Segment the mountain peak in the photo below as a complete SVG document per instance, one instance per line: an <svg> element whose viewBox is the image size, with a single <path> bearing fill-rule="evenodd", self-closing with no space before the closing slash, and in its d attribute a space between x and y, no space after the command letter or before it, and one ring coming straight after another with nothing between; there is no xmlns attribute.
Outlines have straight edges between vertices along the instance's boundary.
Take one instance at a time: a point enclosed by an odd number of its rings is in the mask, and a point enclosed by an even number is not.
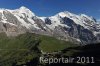
<svg viewBox="0 0 100 66"><path fill-rule="evenodd" d="M86 15L87 14L82 14L79 16L91 19L91 17Z"/></svg>
<svg viewBox="0 0 100 66"><path fill-rule="evenodd" d="M25 9L23 10L28 9L27 7L23 6L21 6L20 9Z"/></svg>
<svg viewBox="0 0 100 66"><path fill-rule="evenodd" d="M68 11L64 11L59 13L55 16L66 17L76 16L76 15Z"/></svg>
<svg viewBox="0 0 100 66"><path fill-rule="evenodd" d="M20 13L25 13L26 14L30 17L35 16L35 15L31 10L24 6L22 6L18 9Z"/></svg>
<svg viewBox="0 0 100 66"><path fill-rule="evenodd" d="M82 14L79 16L83 18L81 19L87 19L93 22L96 22L95 18L94 18L91 16L89 16L85 14Z"/></svg>
<svg viewBox="0 0 100 66"><path fill-rule="evenodd" d="M58 15L64 17L69 14L71 13L67 11L65 11L63 12L58 13Z"/></svg>

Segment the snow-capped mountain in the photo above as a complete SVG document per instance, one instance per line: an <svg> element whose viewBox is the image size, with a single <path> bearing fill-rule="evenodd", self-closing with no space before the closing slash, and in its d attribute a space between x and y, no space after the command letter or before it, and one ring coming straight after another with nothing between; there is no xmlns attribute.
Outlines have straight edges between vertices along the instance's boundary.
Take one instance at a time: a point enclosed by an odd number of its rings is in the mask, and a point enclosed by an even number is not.
<svg viewBox="0 0 100 66"><path fill-rule="evenodd" d="M93 17L90 17L84 14L77 15L66 11L65 12L61 12L53 16L49 17L41 17L37 16L31 11L27 8L23 6L18 9L13 10L5 9L0 9L0 32L4 32L9 36L16 36L16 35L24 33L29 32L45 35L52 36L62 40L71 41L73 42L85 44L90 43L99 42L100 38L100 23L99 25Z"/></svg>

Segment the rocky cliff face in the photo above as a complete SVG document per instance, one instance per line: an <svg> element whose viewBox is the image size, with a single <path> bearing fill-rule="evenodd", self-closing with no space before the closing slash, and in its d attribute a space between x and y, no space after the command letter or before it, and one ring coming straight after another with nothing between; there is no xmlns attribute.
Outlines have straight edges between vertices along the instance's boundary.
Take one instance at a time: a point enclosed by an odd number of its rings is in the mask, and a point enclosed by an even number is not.
<svg viewBox="0 0 100 66"><path fill-rule="evenodd" d="M25 7L21 7L21 8L14 10L4 9L0 9L0 32L4 32L9 36L16 36L23 33L29 32L45 35L52 36L57 38L61 40L71 41L75 43L87 44L90 43L96 43L100 41L100 24L96 23L96 20L92 17L90 17L84 14L78 15L72 13L65 11L67 12L61 12L53 16L49 17L41 17L37 16L27 8Z"/></svg>

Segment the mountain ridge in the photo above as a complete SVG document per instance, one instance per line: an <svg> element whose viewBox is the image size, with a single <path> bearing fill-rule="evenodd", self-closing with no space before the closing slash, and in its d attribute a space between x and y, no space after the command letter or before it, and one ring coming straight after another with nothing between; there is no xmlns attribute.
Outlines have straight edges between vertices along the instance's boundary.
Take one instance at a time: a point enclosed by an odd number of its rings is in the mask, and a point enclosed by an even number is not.
<svg viewBox="0 0 100 66"><path fill-rule="evenodd" d="M96 23L96 19L95 19L92 17L90 17L84 14L78 15L71 13L67 11L61 12L53 16L49 17L41 17L37 16L31 11L26 7L23 6L18 9L13 10L5 9L0 9L0 32L4 32L9 36L16 36L20 34L22 34L28 32L44 35L52 36L57 38L61 40L70 41L74 43L88 44L91 43L98 43L100 39L100 24Z"/></svg>

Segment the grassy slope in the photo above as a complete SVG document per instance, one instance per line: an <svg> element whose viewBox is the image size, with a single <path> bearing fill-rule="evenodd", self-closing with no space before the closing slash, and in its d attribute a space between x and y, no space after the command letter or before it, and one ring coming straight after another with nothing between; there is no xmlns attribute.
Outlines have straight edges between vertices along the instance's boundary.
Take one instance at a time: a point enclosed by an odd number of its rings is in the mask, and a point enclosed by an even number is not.
<svg viewBox="0 0 100 66"><path fill-rule="evenodd" d="M35 46L36 45L39 43L39 40L35 40L34 36L33 36L30 34L21 35L17 37L13 38L15 37L10 38L12 37L9 38L3 34L0 34L0 65L5 66L11 66L13 62L14 63L15 63L19 65L24 64L27 62L28 62L34 58L38 57L39 56L39 52L38 54L37 50L33 49Z"/></svg>
<svg viewBox="0 0 100 66"><path fill-rule="evenodd" d="M32 34L28 33L21 35L20 35L16 37L9 37L9 38L8 38L4 33L0 34L0 66L12 66L13 63L14 65L15 66L16 64L22 66L24 65L22 64L26 64L27 66L35 66L37 65L33 64L37 62L38 64L37 57L38 59L41 54L39 51L38 47L39 45L40 50L42 50L46 52L51 52L58 51L62 50L63 54L62 52L61 56L87 56L85 57L91 56L95 57L96 61L99 62L100 62L100 51L99 53L100 48L100 44L91 45L83 46L78 46L69 42L64 41L56 39L52 37L49 37L41 35ZM32 61L34 58L35 60L33 63ZM29 64L28 63L30 64L30 62L32 62L31 65L27 65Z"/></svg>
<svg viewBox="0 0 100 66"><path fill-rule="evenodd" d="M1 33L0 36L0 66L12 66L12 64L17 65L15 64L20 65L25 64L29 62L35 58L38 58L40 54L39 50L37 46L39 46L40 50L42 50L46 52L50 52L59 51L72 46L76 46L72 44L72 43L59 40L52 37L49 37L41 35L32 34L28 33L21 35L20 35L16 37L9 37L9 38L3 33Z"/></svg>
<svg viewBox="0 0 100 66"><path fill-rule="evenodd" d="M56 39L56 38L44 36L40 36L41 42L39 45L41 50L43 50L45 52L51 52L58 51L62 50L66 48L77 46L78 45L73 44L70 42L68 42L61 40Z"/></svg>

